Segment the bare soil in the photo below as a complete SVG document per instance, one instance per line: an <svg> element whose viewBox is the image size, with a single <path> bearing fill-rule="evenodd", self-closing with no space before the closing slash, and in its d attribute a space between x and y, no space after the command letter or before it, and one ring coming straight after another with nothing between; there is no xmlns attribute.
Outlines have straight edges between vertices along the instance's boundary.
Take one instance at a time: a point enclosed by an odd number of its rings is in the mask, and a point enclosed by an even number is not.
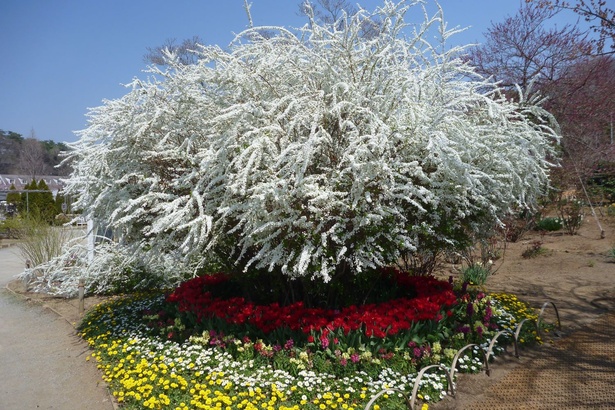
<svg viewBox="0 0 615 410"><path fill-rule="evenodd" d="M560 232L544 234L529 231L519 242L507 244L501 260L495 261L496 273L487 280L486 289L491 292L505 292L515 294L535 307L540 309L546 302L553 302L559 310L564 333L569 332L591 322L607 311L615 310L615 257L610 254L615 247L615 217L607 216L605 211L598 209L595 217L588 213L577 235L571 235ZM539 241L542 249L540 254L531 258L524 257L523 253L534 246Z"/></svg>
<svg viewBox="0 0 615 410"><path fill-rule="evenodd" d="M491 364L491 374L460 375L457 394L429 407L434 410L467 409L548 409L573 408L578 409L615 408L615 401L611 384L615 368L615 334L615 259L610 254L615 245L615 218L598 209L595 217L588 215L577 235L570 235L559 232L542 235L536 232L528 232L519 242L507 244L501 260L495 261L496 273L488 279L485 287L487 291L513 293L537 309L544 308L543 318L547 322L557 324L556 305L561 321L561 330L549 336L544 345L522 350L519 358L514 357L511 350ZM533 258L523 257L523 252L534 246L538 240L543 251ZM441 275L458 275L460 266L449 266ZM603 383L604 376L611 381Z"/></svg>

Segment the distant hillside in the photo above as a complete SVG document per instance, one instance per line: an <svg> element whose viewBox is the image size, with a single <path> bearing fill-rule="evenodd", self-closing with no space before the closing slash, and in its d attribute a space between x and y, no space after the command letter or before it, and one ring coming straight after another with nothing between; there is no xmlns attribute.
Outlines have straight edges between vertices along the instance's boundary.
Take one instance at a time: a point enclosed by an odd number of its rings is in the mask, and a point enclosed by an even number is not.
<svg viewBox="0 0 615 410"><path fill-rule="evenodd" d="M70 167L65 165L61 167L57 167L62 160L60 153L70 149L64 143L60 143L50 140L41 141L34 138L25 138L20 134L10 131L5 131L0 129L0 174L14 174L36 176L46 175L53 176L67 176L70 172Z"/></svg>

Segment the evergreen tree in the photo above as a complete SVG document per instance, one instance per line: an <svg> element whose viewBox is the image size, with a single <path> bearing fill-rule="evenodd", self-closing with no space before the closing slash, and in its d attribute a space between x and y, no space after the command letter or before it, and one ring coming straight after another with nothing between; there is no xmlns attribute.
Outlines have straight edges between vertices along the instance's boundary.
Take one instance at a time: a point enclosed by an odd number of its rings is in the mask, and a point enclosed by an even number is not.
<svg viewBox="0 0 615 410"><path fill-rule="evenodd" d="M56 195L54 203L55 203L55 210L56 214L67 213L69 213L67 208L65 212L62 208L62 205L65 203L66 197L59 192Z"/></svg>
<svg viewBox="0 0 615 410"><path fill-rule="evenodd" d="M54 218L57 213L56 210L55 201L53 195L45 181L42 178L37 185L37 191L45 191L43 192L37 192L38 196L37 198L38 202L37 205L39 214L41 218L50 223L52 223Z"/></svg>
<svg viewBox="0 0 615 410"><path fill-rule="evenodd" d="M37 190L37 184L35 180L32 180L31 182L25 185L21 194L21 205L19 209L20 212L27 214L33 209L33 205L37 200L36 196L37 192L31 192Z"/></svg>
<svg viewBox="0 0 615 410"><path fill-rule="evenodd" d="M34 179L24 187L25 192L21 193L21 206L20 211L26 213L27 217L39 218L50 223L52 222L57 213L55 209L55 202L52 194L48 186L42 178L38 183Z"/></svg>
<svg viewBox="0 0 615 410"><path fill-rule="evenodd" d="M6 200L9 205L8 212L11 214L15 213L20 207L21 205L21 195L18 193L14 184L11 184Z"/></svg>

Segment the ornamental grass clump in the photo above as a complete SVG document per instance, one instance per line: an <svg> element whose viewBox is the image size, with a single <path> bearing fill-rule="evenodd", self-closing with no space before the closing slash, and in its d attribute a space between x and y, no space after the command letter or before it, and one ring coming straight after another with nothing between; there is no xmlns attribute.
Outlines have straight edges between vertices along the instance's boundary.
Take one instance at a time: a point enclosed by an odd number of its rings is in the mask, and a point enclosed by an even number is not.
<svg viewBox="0 0 615 410"><path fill-rule="evenodd" d="M472 285L483 286L486 282L488 277L492 274L490 266L485 266L479 263L476 263L466 267L462 271L462 280Z"/></svg>

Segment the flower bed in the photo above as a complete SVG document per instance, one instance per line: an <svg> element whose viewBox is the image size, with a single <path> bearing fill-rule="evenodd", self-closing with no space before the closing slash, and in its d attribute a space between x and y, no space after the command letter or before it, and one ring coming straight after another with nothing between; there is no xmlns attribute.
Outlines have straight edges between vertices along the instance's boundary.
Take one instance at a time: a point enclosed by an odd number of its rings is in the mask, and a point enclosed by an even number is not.
<svg viewBox="0 0 615 410"><path fill-rule="evenodd" d="M117 400L127 408L236 409L362 409L372 396L382 389L411 390L418 370L426 365L438 363L450 364L455 353L469 342L487 345L487 340L498 331L532 315L526 305L509 295L489 295L428 277L405 277L403 285L412 290L412 297L330 311L297 303L284 306L275 304L258 305L241 298L217 298L211 289L226 279L221 275L194 279L185 283L169 295L145 295L119 299L91 310L81 325L81 333L94 349L92 356L97 360ZM439 400L446 395L447 386L444 375L434 373L427 377L421 387L421 397L426 402ZM458 365L459 371L478 372L481 368L480 353L476 350L461 358ZM378 404L387 409L405 408L404 400L391 390ZM535 333L525 330L524 343L537 341Z"/></svg>
<svg viewBox="0 0 615 410"><path fill-rule="evenodd" d="M189 331L202 330L225 330L224 333L258 335L273 344L284 344L291 335L295 341L312 343L319 340L323 348L329 347L329 341L344 339L349 340L361 335L353 344L357 348L363 338L387 339L391 340L402 333L406 336L397 339L396 347L402 347L410 341L409 336L413 335L412 328L419 323L441 322L444 316L453 316L451 310L458 302L450 284L428 277L399 276L395 283L413 297L402 297L381 303L370 303L358 306L352 305L335 310L305 306L303 301L282 306L278 303L258 305L241 297L222 298L216 296L213 290L216 286L229 280L225 274L216 275L199 277L184 283L167 297L170 309L154 319L167 319L171 313L173 321L179 318L185 323L190 323ZM181 336L170 331L168 337Z"/></svg>

